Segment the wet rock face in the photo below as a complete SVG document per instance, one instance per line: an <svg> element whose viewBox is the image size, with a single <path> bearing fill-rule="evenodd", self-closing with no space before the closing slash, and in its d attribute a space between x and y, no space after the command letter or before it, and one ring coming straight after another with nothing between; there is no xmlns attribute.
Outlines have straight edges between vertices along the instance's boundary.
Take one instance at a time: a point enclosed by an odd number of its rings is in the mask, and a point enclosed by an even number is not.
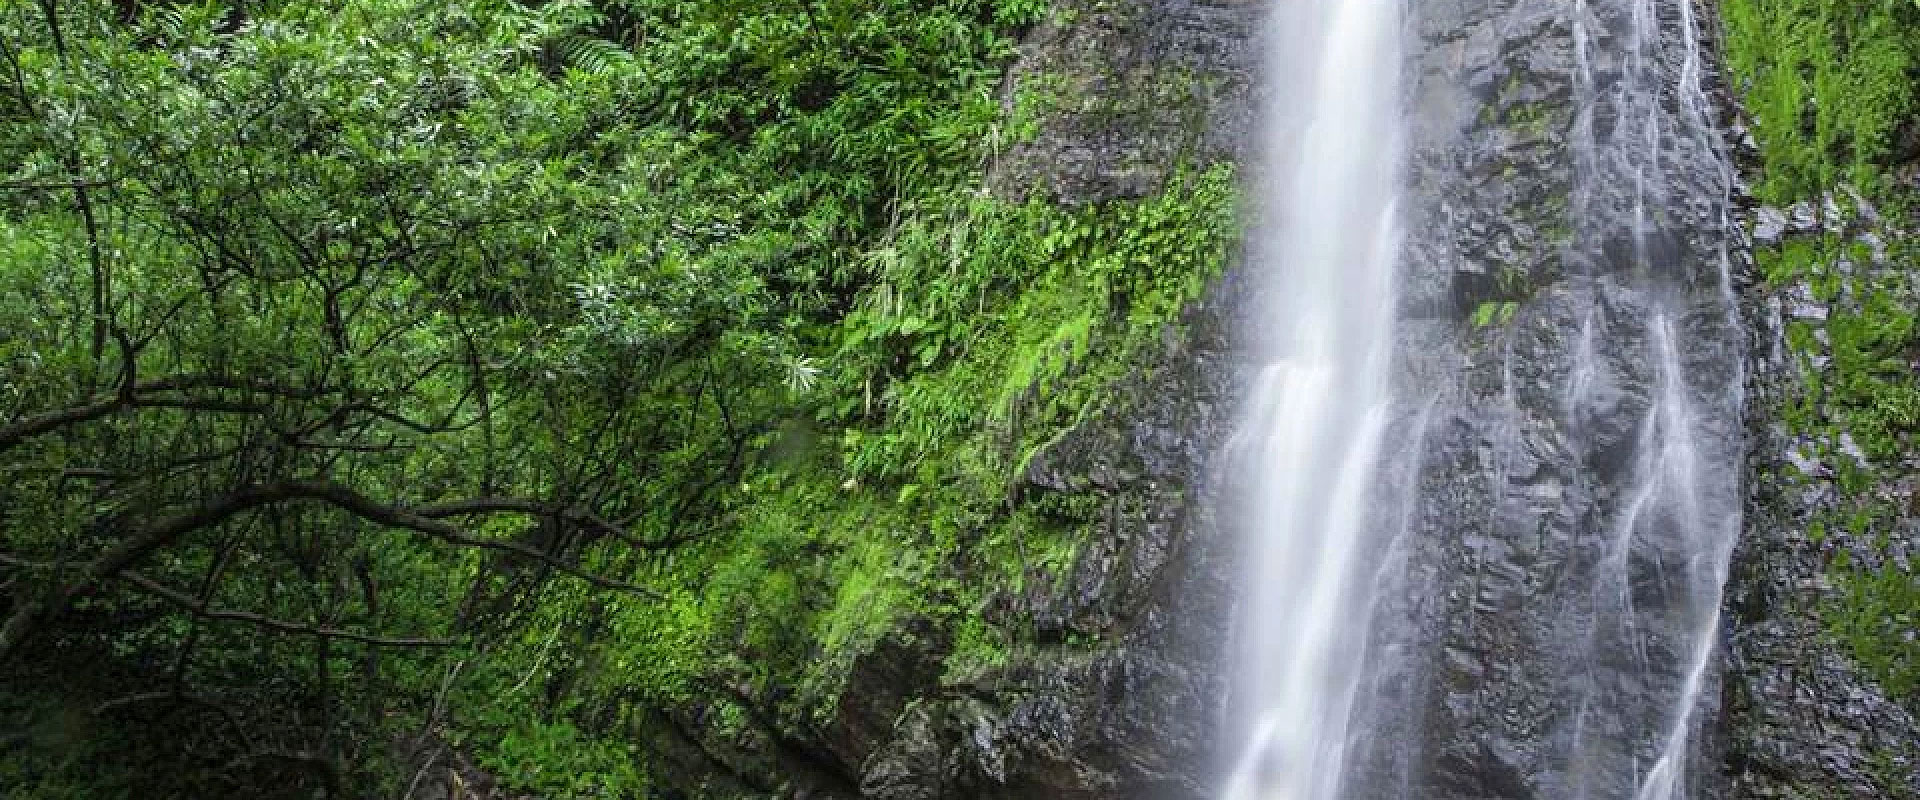
<svg viewBox="0 0 1920 800"><path fill-rule="evenodd" d="M1233 379L1243 371L1227 361L1226 309L1212 301L1190 311L1190 333L1170 340L1151 366L1121 383L1107 411L1034 454L1021 487L1026 500L1045 493L1096 499L1097 517L1071 568L1057 580L1008 598L998 612L1031 625L1035 646L1022 648L1003 666L946 678L908 702L888 737L876 742L862 769L862 796L895 800L982 798L1200 798L1213 778L1213 740L1223 686L1220 662L1231 594L1226 581L1231 569L1206 486L1209 458L1232 421Z"/></svg>
<svg viewBox="0 0 1920 800"><path fill-rule="evenodd" d="M1804 285L1768 286L1756 284L1746 292L1746 311L1753 343L1751 360L1747 524L1725 600L1730 629L1726 690L1726 767L1734 798L1835 798L1839 800L1920 797L1920 724L1908 710L1889 700L1846 656L1824 629L1819 616L1835 590L1824 576L1835 551L1859 546L1838 529L1818 541L1808 535L1811 521L1840 502L1834 487L1822 481L1786 481L1789 464L1808 474L1832 474L1831 466L1808 462L1811 449L1771 416L1793 394L1801 370L1788 355L1783 333L1788 320L1823 320L1831 310ZM1855 265L1862 270L1898 269L1884 262L1885 220L1866 207L1841 223L1838 202L1782 209L1754 208L1745 217L1757 245L1776 245L1792 238L1837 235L1867 244L1873 262Z"/></svg>
<svg viewBox="0 0 1920 800"><path fill-rule="evenodd" d="M1414 6L1408 225L1402 293L1400 398L1430 415L1411 462L1416 496L1399 572L1381 575L1368 681L1355 729L1369 732L1352 755L1346 794L1358 798L1623 798L1659 781L1654 765L1668 759L1682 798L1719 797L1718 757L1708 723L1717 717L1717 659L1704 658L1739 500L1741 334L1721 278L1725 166L1689 94L1671 87L1687 54L1685 20L1668 3L1644 30L1625 3L1443 2ZM1652 119L1667 134L1651 141L1628 135Z"/></svg>
<svg viewBox="0 0 1920 800"><path fill-rule="evenodd" d="M1407 208L1409 231L1401 284L1402 315L1417 318L1460 318L1482 301L1519 298L1527 285L1543 285L1560 274L1559 251L1566 238L1565 214L1572 187L1572 160L1567 145L1574 67L1564 4L1534 0L1483 3L1442 1L1414 8L1415 43L1411 47L1409 115L1414 130L1406 169L1415 194Z"/></svg>
<svg viewBox="0 0 1920 800"><path fill-rule="evenodd" d="M1019 59L1011 71L1002 97L1015 128L1031 125L1033 130L1014 132L1015 141L996 157L988 179L997 194L1017 200L1036 190L1065 205L1152 195L1178 165L1201 165L1236 157L1248 143L1253 117L1250 97L1259 60L1255 37L1266 6L1261 0L1065 0L1025 38Z"/></svg>

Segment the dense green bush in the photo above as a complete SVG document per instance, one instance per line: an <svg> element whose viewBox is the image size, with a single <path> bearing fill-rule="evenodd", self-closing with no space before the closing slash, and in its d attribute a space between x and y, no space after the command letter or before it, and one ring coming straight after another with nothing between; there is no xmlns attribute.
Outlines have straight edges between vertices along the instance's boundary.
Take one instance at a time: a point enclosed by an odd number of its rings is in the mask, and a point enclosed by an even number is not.
<svg viewBox="0 0 1920 800"><path fill-rule="evenodd" d="M1916 71L1920 66L1920 6L1901 0L1735 0L1720 5L1726 31L1724 53L1758 140L1765 165L1758 190L1763 200L1780 204L1820 194L1846 182L1872 194L1883 183L1884 170L1910 129L1916 110Z"/></svg>

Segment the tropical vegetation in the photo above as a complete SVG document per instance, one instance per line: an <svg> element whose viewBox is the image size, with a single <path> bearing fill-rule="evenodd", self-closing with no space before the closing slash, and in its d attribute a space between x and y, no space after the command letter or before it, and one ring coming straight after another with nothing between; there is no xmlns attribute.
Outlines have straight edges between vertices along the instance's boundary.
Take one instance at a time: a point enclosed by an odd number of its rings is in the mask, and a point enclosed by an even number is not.
<svg viewBox="0 0 1920 800"><path fill-rule="evenodd" d="M553 797L644 797L661 782L647 731L784 741L832 710L852 658L890 630L934 628L952 642L951 670L1001 660L1020 633L977 617L989 586L1060 566L1076 544L1076 526L1005 500L1007 483L1033 449L1086 413L1225 258L1234 228L1232 176L1220 168L1183 170L1159 196L1071 207L984 189L996 153L1026 134L1002 87L1016 35L1044 12L1040 0L553 0L232 0L18 0L0 5L0 636L0 781L16 797L405 796L434 760L468 759L511 789Z"/></svg>

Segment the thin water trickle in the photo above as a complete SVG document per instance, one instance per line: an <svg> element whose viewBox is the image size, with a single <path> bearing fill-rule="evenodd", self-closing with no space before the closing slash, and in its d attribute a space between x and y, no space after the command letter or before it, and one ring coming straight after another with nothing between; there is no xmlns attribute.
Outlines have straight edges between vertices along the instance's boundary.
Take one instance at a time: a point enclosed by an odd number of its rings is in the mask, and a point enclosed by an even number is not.
<svg viewBox="0 0 1920 800"><path fill-rule="evenodd" d="M1609 543L1593 574L1588 634L1573 650L1586 664L1574 683L1581 698L1571 725L1572 797L1684 800L1698 790L1688 784L1696 754L1694 741L1718 646L1721 594L1740 519L1738 479L1741 380L1728 247L1730 168L1701 83L1704 71L1696 18L1689 0L1629 0L1624 14L1592 0L1583 1L1574 31L1576 52L1589 53L1599 46L1585 12L1612 12L1624 56L1614 74L1601 76L1584 60L1576 76L1581 120L1603 115L1616 121L1611 132L1576 126L1570 145L1575 151L1581 232L1597 242L1631 236L1631 262L1594 261L1600 292L1644 316L1620 322L1615 349L1635 347L1650 393L1635 439L1633 468L1620 481L1624 502L1602 514L1610 529ZM1605 354L1584 346L1574 354L1574 375L1585 376ZM1695 337L1689 346L1718 359L1687 358L1681 337ZM1622 684L1643 687L1631 697L1616 696ZM1622 182L1633 188L1624 198L1612 192ZM1700 320L1692 331L1680 331L1688 318Z"/></svg>

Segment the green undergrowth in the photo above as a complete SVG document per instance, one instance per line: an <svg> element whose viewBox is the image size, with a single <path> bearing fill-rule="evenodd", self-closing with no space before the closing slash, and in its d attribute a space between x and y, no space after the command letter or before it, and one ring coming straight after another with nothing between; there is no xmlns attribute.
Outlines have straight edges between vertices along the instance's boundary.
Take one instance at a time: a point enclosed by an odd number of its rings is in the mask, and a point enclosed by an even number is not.
<svg viewBox="0 0 1920 800"><path fill-rule="evenodd" d="M855 661L888 636L944 659L941 674L1003 663L1025 638L1018 620L985 615L996 593L1014 593L1065 570L1084 538L1087 523L1059 509L1007 501L1029 454L1100 408L1115 381L1140 364L1225 261L1237 238L1236 183L1227 166L1176 170L1158 195L1067 208L1035 192L1023 202L1004 200L982 188L981 158L1034 123L981 105L984 70L896 107L912 118L881 120L872 142L842 137L836 174L818 177L858 197L864 181L893 191L884 217L820 219L810 210L780 226L745 219L733 250L830 288L794 325L807 354L790 358L789 401L762 429L710 535L638 566L637 581L658 589L658 596L592 592L577 586L547 584L506 636L478 653L457 685L458 740L506 783L552 797L635 796L681 765L665 761L653 743L684 735L736 769L783 774L764 759L783 740L815 741L833 719ZM704 179L768 184L772 203L790 182L749 161L722 164ZM898 128L951 147L928 158L924 143L891 164L884 154ZM765 143L789 136L802 145L820 133L798 128L759 133ZM1034 3L1001 2L1000 18L1031 19ZM992 43L983 69L1008 51Z"/></svg>
<svg viewBox="0 0 1920 800"><path fill-rule="evenodd" d="M546 604L496 661L535 671L535 681L507 673L483 685L521 685L517 696L464 698L479 719L472 742L500 742L487 763L529 786L565 789L527 770L565 764L596 775L629 760L622 748L593 763L577 725L605 734L640 727L660 709L701 709L696 720L718 738L767 736L769 723L796 734L830 724L854 661L885 636L934 637L915 646L945 655L948 676L1002 664L1027 638L1019 620L987 617L990 600L1063 573L1098 515L1075 495L1009 503L1010 489L1030 453L1102 408L1117 379L1141 366L1227 258L1238 233L1232 170L1179 171L1166 190L1153 197L1068 208L1037 198L1014 204L973 190L927 201L867 255L881 278L846 316L821 381L823 402L764 437L765 463L743 480L727 531L653 564L645 582L667 588L661 597L605 595L555 585L545 591L574 595ZM533 699L532 686L567 699L534 721L518 710Z"/></svg>
<svg viewBox="0 0 1920 800"><path fill-rule="evenodd" d="M1833 197L1844 219L1829 222L1850 232L1792 237L1755 255L1765 280L1776 288L1802 287L1827 315L1790 320L1783 334L1797 364L1798 384L1785 394L1774 412L1822 468L1796 478L1833 486L1838 502L1815 512L1808 535L1831 554L1828 575L1836 590L1820 609L1825 628L1888 693L1911 707L1920 706L1920 641L1912 636L1920 611L1920 588L1907 551L1896 538L1917 512L1900 487L1911 479L1920 427L1920 383L1914 369L1920 346L1916 333L1914 268L1920 241L1903 231L1914 220L1916 193L1898 177L1911 169L1913 128L1920 105L1920 4L1850 0L1731 0L1723 5L1726 57L1760 148L1762 168L1754 189L1762 201L1781 206ZM1889 225L1858 218L1856 194ZM1872 229L1880 244L1854 234Z"/></svg>

